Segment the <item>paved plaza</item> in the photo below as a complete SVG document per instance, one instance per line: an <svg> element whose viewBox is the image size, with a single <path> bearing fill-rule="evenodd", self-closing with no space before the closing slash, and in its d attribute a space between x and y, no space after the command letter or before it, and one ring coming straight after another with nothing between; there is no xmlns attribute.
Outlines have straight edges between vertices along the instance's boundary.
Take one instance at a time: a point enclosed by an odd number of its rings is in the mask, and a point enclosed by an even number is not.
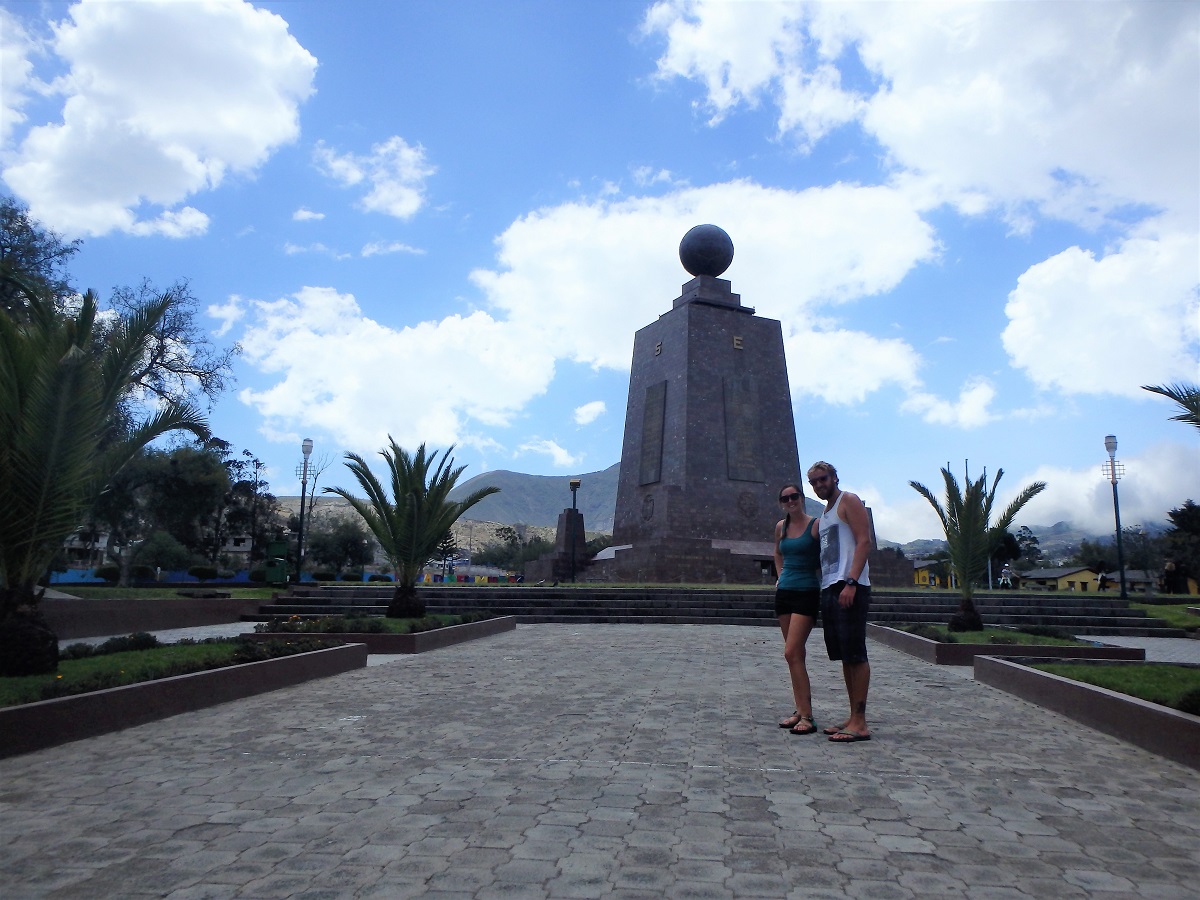
<svg viewBox="0 0 1200 900"><path fill-rule="evenodd" d="M1200 897L1200 774L972 680L970 668L936 667L872 642L871 742L835 746L819 736L793 737L774 724L790 710L780 635L772 629L725 626L521 625L514 632L380 665L0 762L0 888L5 898L106 898L690 897L1021 898L1105 897L1190 898ZM838 724L846 702L839 668L825 660L819 631L810 642L817 724Z"/></svg>

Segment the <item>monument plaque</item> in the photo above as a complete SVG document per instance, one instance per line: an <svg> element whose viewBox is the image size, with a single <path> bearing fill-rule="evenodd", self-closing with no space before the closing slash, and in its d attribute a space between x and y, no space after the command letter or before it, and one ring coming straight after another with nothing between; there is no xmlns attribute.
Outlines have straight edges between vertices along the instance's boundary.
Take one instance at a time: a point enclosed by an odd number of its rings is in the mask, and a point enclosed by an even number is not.
<svg viewBox="0 0 1200 900"><path fill-rule="evenodd" d="M644 485L656 483L661 479L661 469L663 445L663 437L667 382L662 380L646 387L641 440L640 473L639 484Z"/></svg>

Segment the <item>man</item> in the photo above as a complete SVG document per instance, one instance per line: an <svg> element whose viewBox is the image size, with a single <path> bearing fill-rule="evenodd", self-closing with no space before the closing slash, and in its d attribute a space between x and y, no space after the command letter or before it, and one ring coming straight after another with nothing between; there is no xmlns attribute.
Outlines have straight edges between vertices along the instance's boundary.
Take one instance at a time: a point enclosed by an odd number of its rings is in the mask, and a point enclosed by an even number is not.
<svg viewBox="0 0 1200 900"><path fill-rule="evenodd" d="M824 729L831 742L846 743L870 740L870 732L865 715L870 676L866 647L866 622L870 597L868 555L871 548L870 526L866 507L858 496L841 490L836 468L828 462L820 461L808 468L808 481L818 499L827 503L819 525L822 599L821 608L825 642L830 659L841 661L850 705L850 717L841 725Z"/></svg>

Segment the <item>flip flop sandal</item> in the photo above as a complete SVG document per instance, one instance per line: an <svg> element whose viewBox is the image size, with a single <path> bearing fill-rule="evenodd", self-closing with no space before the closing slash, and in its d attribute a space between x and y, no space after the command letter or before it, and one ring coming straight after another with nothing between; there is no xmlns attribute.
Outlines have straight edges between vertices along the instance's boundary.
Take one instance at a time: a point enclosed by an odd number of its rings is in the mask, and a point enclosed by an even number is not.
<svg viewBox="0 0 1200 900"><path fill-rule="evenodd" d="M778 723L780 728L790 729L798 725L803 717L796 710L791 715Z"/></svg>
<svg viewBox="0 0 1200 900"><path fill-rule="evenodd" d="M790 729L790 734L801 736L813 734L819 731L812 718L807 716L801 716L799 721L794 727ZM804 728L800 727L806 722L808 723Z"/></svg>
<svg viewBox="0 0 1200 900"><path fill-rule="evenodd" d="M835 743L849 743L872 740L870 733L863 733L850 730L842 729L829 737L829 741Z"/></svg>

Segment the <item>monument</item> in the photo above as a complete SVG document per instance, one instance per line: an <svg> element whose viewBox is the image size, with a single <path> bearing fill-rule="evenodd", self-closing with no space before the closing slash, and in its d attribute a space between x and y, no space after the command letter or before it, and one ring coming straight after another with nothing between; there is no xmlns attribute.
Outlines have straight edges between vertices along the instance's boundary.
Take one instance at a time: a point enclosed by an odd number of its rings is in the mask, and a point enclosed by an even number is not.
<svg viewBox="0 0 1200 900"><path fill-rule="evenodd" d="M780 321L757 316L720 276L732 262L735 247L727 234L715 225L700 225L688 231L679 247L680 260L692 277L667 312L635 333L612 546L593 560L587 581L759 583L768 578L773 560L772 530L780 515L777 497L780 486L802 479Z"/></svg>

